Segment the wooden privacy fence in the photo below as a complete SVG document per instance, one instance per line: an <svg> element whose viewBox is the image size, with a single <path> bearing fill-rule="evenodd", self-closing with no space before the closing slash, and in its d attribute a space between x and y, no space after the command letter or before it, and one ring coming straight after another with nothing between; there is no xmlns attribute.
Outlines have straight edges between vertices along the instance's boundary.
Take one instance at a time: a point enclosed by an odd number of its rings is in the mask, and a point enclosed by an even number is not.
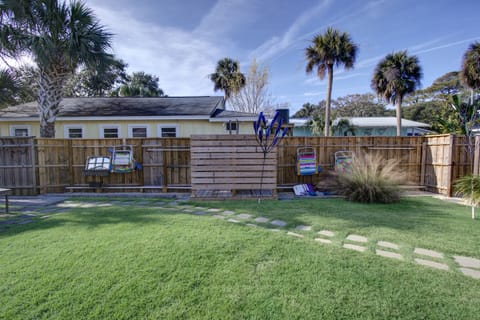
<svg viewBox="0 0 480 320"><path fill-rule="evenodd" d="M253 135L193 135L191 139L191 159L192 193L193 197L212 198L238 196L244 195L240 191L248 190L250 193L245 196L275 196L277 184L277 158L275 149L265 155Z"/></svg>
<svg viewBox="0 0 480 320"><path fill-rule="evenodd" d="M88 189L90 184L101 178L82 175L86 160L89 156L109 156L113 149L131 148L136 161L142 165L142 170L125 173L112 173L103 178L103 183L111 189L119 191L155 190L164 192L177 189L210 190L229 188L231 190L260 189L259 180L263 157L253 135L234 135L216 136L194 136L190 138L80 139L50 139L26 137L0 137L0 187L11 188L16 195L64 192L69 189ZM334 152L343 150L352 151L356 154L376 152L388 159L399 159L401 168L406 172L409 184L422 186L427 190L451 196L453 190L452 186L457 178L474 172L479 172L480 154L480 139L476 138L475 161L473 167L467 151L466 137L449 135L420 137L286 137L266 159L262 189L267 189L304 183L316 184L323 175L299 176L296 171L296 152L299 147L309 146L315 149L319 164L323 171L334 169Z"/></svg>
<svg viewBox="0 0 480 320"><path fill-rule="evenodd" d="M153 189L159 189L165 192L169 189L177 188L189 188L190 182L190 155L188 138L148 138L144 139L132 138L130 139L37 139L39 187L41 193L63 192L67 189L89 189L92 182L101 182L110 189L121 191L137 191L141 186L142 190ZM133 150L133 158L142 166L142 170L135 170L123 173L112 173L105 177L84 176L83 172L87 158L91 156L110 156L113 150Z"/></svg>
<svg viewBox="0 0 480 320"><path fill-rule="evenodd" d="M35 160L36 153L33 137L0 137L0 187L8 188L13 190L13 194L18 195L22 195L37 194L37 181L36 158Z"/></svg>

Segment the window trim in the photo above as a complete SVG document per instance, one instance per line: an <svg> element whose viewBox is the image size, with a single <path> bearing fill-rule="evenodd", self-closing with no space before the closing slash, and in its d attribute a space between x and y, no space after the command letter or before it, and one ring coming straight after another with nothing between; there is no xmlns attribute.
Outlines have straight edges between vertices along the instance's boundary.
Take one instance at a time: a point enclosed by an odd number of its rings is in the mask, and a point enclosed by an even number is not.
<svg viewBox="0 0 480 320"><path fill-rule="evenodd" d="M128 138L133 138L133 129L136 128L145 128L146 130L146 136L147 138L150 137L150 125L146 124L128 124Z"/></svg>
<svg viewBox="0 0 480 320"><path fill-rule="evenodd" d="M31 136L31 126L29 125L11 125L10 124L9 129L10 136L15 137L15 130L18 129L26 129L27 131L27 136ZM22 136L16 136L19 137L24 137Z"/></svg>
<svg viewBox="0 0 480 320"><path fill-rule="evenodd" d="M121 132L120 125L112 124L102 124L100 125L99 126L99 137L101 138L105 138L104 133L105 129L117 129L117 139L122 137ZM114 139L116 138L111 138Z"/></svg>
<svg viewBox="0 0 480 320"><path fill-rule="evenodd" d="M179 125L177 124L160 124L158 125L157 126L157 136L161 138L162 138L162 129L167 128L174 128L175 130L175 137L179 137Z"/></svg>
<svg viewBox="0 0 480 320"><path fill-rule="evenodd" d="M85 137L85 126L83 125L78 124L73 124L71 125L64 125L64 138L73 139L84 139ZM72 129L81 129L82 132L81 133L82 137L80 138L71 138L69 135L69 130Z"/></svg>

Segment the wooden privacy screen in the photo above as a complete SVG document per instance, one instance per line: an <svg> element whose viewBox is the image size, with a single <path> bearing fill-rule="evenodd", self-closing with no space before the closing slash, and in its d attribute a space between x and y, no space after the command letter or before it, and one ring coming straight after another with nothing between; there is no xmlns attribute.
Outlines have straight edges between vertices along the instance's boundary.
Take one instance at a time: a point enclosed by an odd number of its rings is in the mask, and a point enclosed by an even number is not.
<svg viewBox="0 0 480 320"><path fill-rule="evenodd" d="M236 195L236 191L241 190L268 190L270 196L274 195L276 189L277 157L275 148L267 155L264 162L264 155L256 140L254 135L195 135L191 137L191 172L192 196L197 197L208 197L215 191L230 193L232 195Z"/></svg>

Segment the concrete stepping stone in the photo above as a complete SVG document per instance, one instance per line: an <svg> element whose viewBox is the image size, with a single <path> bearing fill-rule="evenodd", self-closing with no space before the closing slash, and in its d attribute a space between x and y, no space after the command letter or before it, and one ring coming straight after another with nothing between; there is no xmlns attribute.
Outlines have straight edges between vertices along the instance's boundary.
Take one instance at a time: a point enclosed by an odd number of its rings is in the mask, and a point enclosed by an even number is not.
<svg viewBox="0 0 480 320"><path fill-rule="evenodd" d="M440 258L440 259L444 258L444 254L436 251L420 248L415 248L414 251L415 254L427 256L434 258Z"/></svg>
<svg viewBox="0 0 480 320"><path fill-rule="evenodd" d="M288 224L284 221L280 220L274 220L270 222L271 224L279 227L283 227L287 225Z"/></svg>
<svg viewBox="0 0 480 320"><path fill-rule="evenodd" d="M238 219L242 219L243 220L248 219L252 217L252 215L248 214L239 214L235 217Z"/></svg>
<svg viewBox="0 0 480 320"><path fill-rule="evenodd" d="M332 242L331 240L322 238L315 238L315 241L325 244L331 244Z"/></svg>
<svg viewBox="0 0 480 320"><path fill-rule="evenodd" d="M195 211L191 209L190 209L185 209L181 210L184 212L191 213Z"/></svg>
<svg viewBox="0 0 480 320"><path fill-rule="evenodd" d="M33 220L26 220L18 222L19 225L23 225L28 224L33 222Z"/></svg>
<svg viewBox="0 0 480 320"><path fill-rule="evenodd" d="M435 262L430 260L426 260L417 258L414 258L415 262L421 265L427 266L438 269L443 270L449 270L449 269L448 265L441 263Z"/></svg>
<svg viewBox="0 0 480 320"><path fill-rule="evenodd" d="M322 230L317 233L320 235L322 235L328 237L332 237L336 234L334 232L327 230Z"/></svg>
<svg viewBox="0 0 480 320"><path fill-rule="evenodd" d="M194 212L194 215L206 215L206 212L202 211L198 211Z"/></svg>
<svg viewBox="0 0 480 320"><path fill-rule="evenodd" d="M259 217L255 219L255 221L261 223L265 223L269 221L269 219L264 217Z"/></svg>
<svg viewBox="0 0 480 320"><path fill-rule="evenodd" d="M363 243L367 243L368 241L368 239L366 237L358 235L353 234L349 234L346 239L351 241Z"/></svg>
<svg viewBox="0 0 480 320"><path fill-rule="evenodd" d="M239 220L231 219L226 220L229 222L236 223L240 223L240 221Z"/></svg>
<svg viewBox="0 0 480 320"><path fill-rule="evenodd" d="M275 232L279 232L282 230L278 229L269 229L270 231Z"/></svg>
<svg viewBox="0 0 480 320"><path fill-rule="evenodd" d="M288 231L287 234L288 235L300 238L303 238L304 236L300 234Z"/></svg>
<svg viewBox="0 0 480 320"><path fill-rule="evenodd" d="M212 217L219 219L223 219L226 217L222 215L213 215Z"/></svg>
<svg viewBox="0 0 480 320"><path fill-rule="evenodd" d="M478 269L480 269L480 259L473 258L461 256L453 256L454 259L456 263L463 267Z"/></svg>
<svg viewBox="0 0 480 320"><path fill-rule="evenodd" d="M378 240L377 245L385 248L395 249L393 250L399 250L399 245L397 245L397 244L385 241L379 241Z"/></svg>
<svg viewBox="0 0 480 320"><path fill-rule="evenodd" d="M227 211L223 211L222 214L227 215L232 215L236 213L233 211L225 210Z"/></svg>
<svg viewBox="0 0 480 320"><path fill-rule="evenodd" d="M250 223L248 223L245 225L252 227L258 227L258 225Z"/></svg>
<svg viewBox="0 0 480 320"><path fill-rule="evenodd" d="M299 225L298 227L297 225L295 229L303 231L311 231L312 229L312 227L311 226Z"/></svg>
<svg viewBox="0 0 480 320"><path fill-rule="evenodd" d="M397 253L393 252L376 249L375 253L380 256L385 257L392 258L400 260L404 260L403 256Z"/></svg>
<svg viewBox="0 0 480 320"><path fill-rule="evenodd" d="M221 209L211 208L206 211L211 212L218 212L223 211Z"/></svg>
<svg viewBox="0 0 480 320"><path fill-rule="evenodd" d="M352 244L343 244L343 247L349 249L361 252L365 252L367 248L366 247Z"/></svg>
<svg viewBox="0 0 480 320"><path fill-rule="evenodd" d="M480 270L476 270L468 268L459 268L459 269L464 275L469 276L476 279L480 279Z"/></svg>

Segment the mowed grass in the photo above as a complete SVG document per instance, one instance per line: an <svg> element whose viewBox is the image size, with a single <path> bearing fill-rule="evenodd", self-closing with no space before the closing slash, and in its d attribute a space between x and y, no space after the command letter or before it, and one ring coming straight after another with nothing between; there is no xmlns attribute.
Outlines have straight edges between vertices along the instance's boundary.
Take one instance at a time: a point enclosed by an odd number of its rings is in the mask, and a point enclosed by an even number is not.
<svg viewBox="0 0 480 320"><path fill-rule="evenodd" d="M243 224L236 224L206 216L198 216L174 210L132 206L77 209L26 225L13 227L0 234L0 319L395 319L478 319L480 312L480 281L462 275L454 271L445 272L417 265L408 260L403 262L376 256L373 252L360 253L340 248L341 237L350 233L367 236L372 243L377 239L395 242L405 246L420 246L445 252L480 257L479 221L470 220L468 208L428 198L409 198L396 205L358 205L341 200L261 201L199 202L202 207L220 208L288 221L290 229L299 224L310 225L315 229L302 239L287 236L284 232L273 232L266 228L253 228ZM335 230L338 235L333 245L321 245L312 240L316 231L323 229Z"/></svg>

